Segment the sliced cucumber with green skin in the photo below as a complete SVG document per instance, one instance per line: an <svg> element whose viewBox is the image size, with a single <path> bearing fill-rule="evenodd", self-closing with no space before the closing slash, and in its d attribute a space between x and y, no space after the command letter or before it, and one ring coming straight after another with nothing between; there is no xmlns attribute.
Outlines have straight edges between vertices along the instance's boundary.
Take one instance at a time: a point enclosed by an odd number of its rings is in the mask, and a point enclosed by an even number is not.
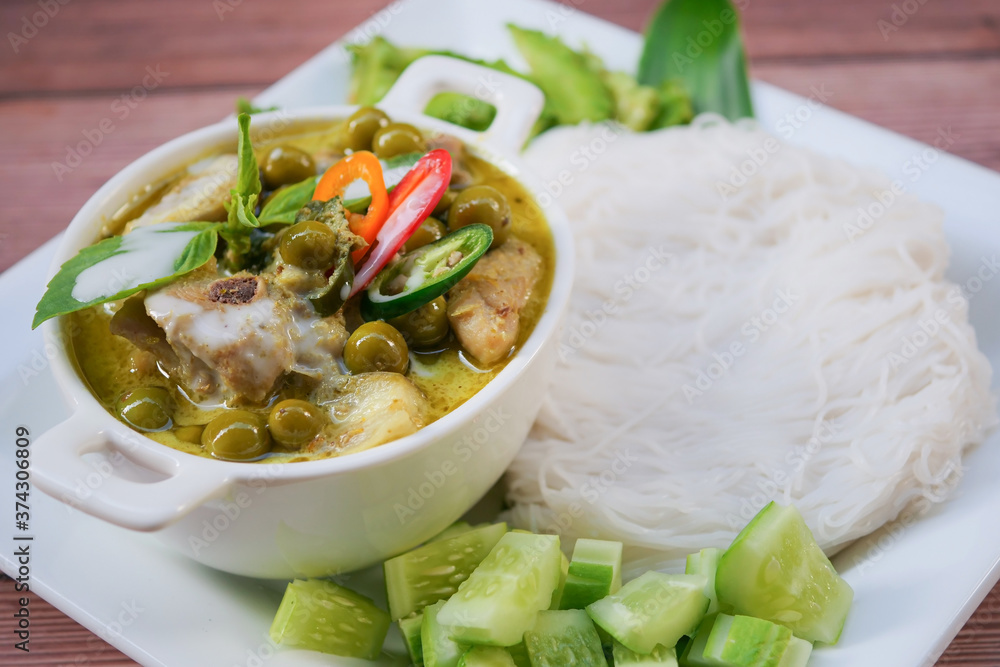
<svg viewBox="0 0 1000 667"><path fill-rule="evenodd" d="M674 648L668 648L661 645L656 646L650 654L644 655L632 651L620 643L616 641L613 644L614 667L678 667L678 662Z"/></svg>
<svg viewBox="0 0 1000 667"><path fill-rule="evenodd" d="M559 580L560 560L559 537L552 535L535 535L511 532L504 535L486 558L460 587L457 593L446 602L440 612L440 622L450 627L452 636L459 643L512 646L521 642L525 631L534 625L538 612L548 608Z"/></svg>
<svg viewBox="0 0 1000 667"><path fill-rule="evenodd" d="M454 537L469 531L484 526L471 526L467 521L457 521L437 535L429 540L429 542L434 542Z"/></svg>
<svg viewBox="0 0 1000 667"><path fill-rule="evenodd" d="M400 630L406 644L408 653L414 666L419 667L423 665L423 656L421 635L422 627L422 614L418 613L399 620L398 623Z"/></svg>
<svg viewBox="0 0 1000 667"><path fill-rule="evenodd" d="M724 551L717 548L706 548L695 554L687 555L685 574L699 574L705 576L707 580L705 591L706 596L710 598L710 603L707 614L713 614L719 611L719 605L716 590L716 578L718 562Z"/></svg>
<svg viewBox="0 0 1000 667"><path fill-rule="evenodd" d="M361 304L361 313L366 322L378 319L388 320L408 313L444 294L460 280L468 274L493 242L493 231L488 225L476 223L462 227L435 241L411 251L381 270L363 293Z"/></svg>
<svg viewBox="0 0 1000 667"><path fill-rule="evenodd" d="M811 532L795 507L779 505L771 502L747 525L720 559L716 579L716 588L721 608L731 607L736 613L768 620L785 626L802 639L832 644L838 641L853 598L853 590L839 575L817 544Z"/></svg>
<svg viewBox="0 0 1000 667"><path fill-rule="evenodd" d="M391 622L388 614L376 606L371 599L327 580L295 580L288 585L270 629L270 637L276 644L342 656L372 660L379 655Z"/></svg>
<svg viewBox="0 0 1000 667"><path fill-rule="evenodd" d="M494 547L507 531L506 524L501 523L468 530L448 538L433 541L421 547L385 562L384 570L390 615L397 620L419 611L428 605L451 597Z"/></svg>
<svg viewBox="0 0 1000 667"><path fill-rule="evenodd" d="M425 667L457 667L468 647L456 643L449 635L449 629L440 623L439 614L445 602L441 601L429 606L424 609L421 630L421 639L423 663Z"/></svg>
<svg viewBox="0 0 1000 667"><path fill-rule="evenodd" d="M570 563L569 559L560 550L560 576L559 581L551 599L548 609L561 609L560 605L563 595L569 571Z"/></svg>
<svg viewBox="0 0 1000 667"><path fill-rule="evenodd" d="M508 651L502 647L475 646L468 650L462 657L459 663L459 667L517 667Z"/></svg>
<svg viewBox="0 0 1000 667"><path fill-rule="evenodd" d="M680 662L683 667L805 667L812 649L811 644L793 636L789 628L760 619L738 615L717 614L706 618L699 628L694 639L685 649Z"/></svg>
<svg viewBox="0 0 1000 667"><path fill-rule="evenodd" d="M593 622L583 610L550 610L540 612L533 627L524 633L524 641L532 667L563 667L571 665L575 667L608 667L600 640Z"/></svg>
<svg viewBox="0 0 1000 667"><path fill-rule="evenodd" d="M620 591L588 606L586 611L596 623L629 649L641 654L650 654L658 643L672 648L683 635L691 634L703 617L709 605L709 600L704 593L706 578L700 575L669 575L654 571L650 571L623 586Z"/></svg>
<svg viewBox="0 0 1000 667"><path fill-rule="evenodd" d="M622 542L587 539L581 538L577 540L560 604L560 609L582 609L612 593L617 592L621 587Z"/></svg>

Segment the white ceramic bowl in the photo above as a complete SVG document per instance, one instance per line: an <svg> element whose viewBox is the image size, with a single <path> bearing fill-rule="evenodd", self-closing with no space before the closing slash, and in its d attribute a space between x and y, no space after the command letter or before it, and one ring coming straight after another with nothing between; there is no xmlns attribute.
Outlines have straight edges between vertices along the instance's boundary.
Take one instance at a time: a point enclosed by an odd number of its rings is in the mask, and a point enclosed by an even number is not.
<svg viewBox="0 0 1000 667"><path fill-rule="evenodd" d="M553 234L556 252L555 276L547 306L528 340L496 378L457 410L412 435L373 449L332 459L286 464L251 464L213 460L174 450L132 431L108 413L93 396L75 368L71 352L63 344L53 360L53 371L72 412L69 418L40 437L33 446L32 473L36 485L45 492L85 512L128 529L154 532L165 544L209 566L243 575L271 578L329 575L368 566L419 544L462 516L500 477L521 446L542 402L556 357L557 332L572 282L572 245L566 217L551 204L543 208ZM448 58L427 57L410 66L381 104L395 119L460 137L472 151L513 175L537 197L541 189L522 168L516 156L540 110L544 98L535 87L519 79ZM236 147L236 121L231 118L171 141L134 162L104 185L73 218L55 258L51 271L98 238L101 225L141 187L222 146ZM446 89L482 98L497 107L497 118L486 133L471 132L418 114L433 95ZM291 123L345 118L355 107L339 106L254 115L255 136ZM53 340L65 340L64 322L55 319L44 324Z"/></svg>

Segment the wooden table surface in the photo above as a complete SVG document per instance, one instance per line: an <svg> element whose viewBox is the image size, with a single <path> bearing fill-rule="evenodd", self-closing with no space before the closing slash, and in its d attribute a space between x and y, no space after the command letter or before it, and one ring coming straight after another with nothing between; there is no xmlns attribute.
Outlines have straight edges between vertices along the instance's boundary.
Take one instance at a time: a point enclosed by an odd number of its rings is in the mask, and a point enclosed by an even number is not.
<svg viewBox="0 0 1000 667"><path fill-rule="evenodd" d="M146 0L4 0L0 6L0 28L5 36L0 55L0 272L61 230L87 198L112 175L140 155L171 138L215 121L232 110L236 96L252 96L383 7L385 0ZM950 129L957 138L951 152L1000 171L1000 0L736 0L742 11L753 76L804 95L821 86L832 93L828 104L919 140L931 141L940 129ZM132 661L44 602L32 598L31 654L14 651L10 620L16 600L11 580L0 581L0 664L63 665L124 665ZM1000 585L988 597L939 661L938 665L1000 666ZM573 0L572 6L632 29L641 29L656 3L652 0ZM77 165L68 151L82 142L94 145ZM149 69L160 72L154 87L140 88Z"/></svg>

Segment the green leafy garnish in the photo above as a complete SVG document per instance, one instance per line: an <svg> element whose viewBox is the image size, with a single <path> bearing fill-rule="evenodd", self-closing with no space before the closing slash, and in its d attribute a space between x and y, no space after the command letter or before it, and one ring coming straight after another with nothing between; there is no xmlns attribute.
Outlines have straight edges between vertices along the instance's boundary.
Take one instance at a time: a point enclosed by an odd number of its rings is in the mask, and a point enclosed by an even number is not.
<svg viewBox="0 0 1000 667"><path fill-rule="evenodd" d="M311 200L317 184L321 176L316 175L298 183L283 188L275 192L268 200L260 212L259 220L260 224L287 223L294 222L296 212Z"/></svg>
<svg viewBox="0 0 1000 667"><path fill-rule="evenodd" d="M424 110L424 114L476 131L484 131L491 125L496 115L496 108L491 104L482 100L455 92L441 92L434 96L428 103Z"/></svg>
<svg viewBox="0 0 1000 667"><path fill-rule="evenodd" d="M261 191L261 185L259 168L253 149L249 133L250 115L243 113L238 116L239 134L237 153L238 159L237 188L231 189L231 199L224 204L228 214L228 219L218 233L227 241L226 263L233 269L242 268L243 256L250 251L250 229L259 227L260 223L255 214L258 198Z"/></svg>
<svg viewBox="0 0 1000 667"><path fill-rule="evenodd" d="M753 115L745 53L739 31L739 17L729 0L667 0L654 15L647 29L644 47L639 65L638 81L642 84L658 88L671 79L681 81L691 97L695 113L716 112L733 121Z"/></svg>
<svg viewBox="0 0 1000 667"><path fill-rule="evenodd" d="M280 108L276 106L266 107L256 107L251 101L244 97L238 97L235 106L237 114L253 114L274 111Z"/></svg>
<svg viewBox="0 0 1000 667"><path fill-rule="evenodd" d="M32 328L53 317L77 311L91 306L124 298L142 290L160 286L203 265L212 258L216 248L219 223L201 222L165 223L137 228L127 235L108 238L85 248L65 263L49 283L46 291L37 306ZM157 237L183 233L186 237L171 239ZM183 246L177 242L186 240Z"/></svg>

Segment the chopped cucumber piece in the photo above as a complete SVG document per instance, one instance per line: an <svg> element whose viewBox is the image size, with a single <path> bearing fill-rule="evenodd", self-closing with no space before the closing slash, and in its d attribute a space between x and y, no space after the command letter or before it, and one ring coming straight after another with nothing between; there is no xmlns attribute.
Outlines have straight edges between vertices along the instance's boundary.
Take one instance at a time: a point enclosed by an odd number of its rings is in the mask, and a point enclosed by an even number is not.
<svg viewBox="0 0 1000 667"><path fill-rule="evenodd" d="M473 527L467 521L457 521L427 542L429 543L451 538L482 526Z"/></svg>
<svg viewBox="0 0 1000 667"><path fill-rule="evenodd" d="M524 633L524 640L532 667L563 667L570 665L577 667L608 667L600 640L593 622L583 610L540 611L533 627Z"/></svg>
<svg viewBox="0 0 1000 667"><path fill-rule="evenodd" d="M716 585L720 605L726 609L728 604L736 613L768 620L785 626L802 639L833 644L838 640L853 598L853 590L838 574L819 546L796 508L792 506L783 506L771 502L746 526L719 560Z"/></svg>
<svg viewBox="0 0 1000 667"><path fill-rule="evenodd" d="M613 644L613 655L615 667L635 667L639 666L652 667L678 667L676 653L674 648L668 648L661 645L656 646L651 654L645 655L639 654L630 650L616 640Z"/></svg>
<svg viewBox="0 0 1000 667"><path fill-rule="evenodd" d="M689 644L681 658L681 664L685 667L805 667L812 648L808 642L794 637L788 628L765 620L744 616L718 615L706 618L699 628L693 641Z"/></svg>
<svg viewBox="0 0 1000 667"><path fill-rule="evenodd" d="M462 657L459 663L459 667L517 667L511 656L506 649L500 647L480 646L475 646L465 653Z"/></svg>
<svg viewBox="0 0 1000 667"><path fill-rule="evenodd" d="M705 591L705 595L710 599L710 603L707 614L713 614L719 612L719 605L716 590L716 577L718 562L724 551L717 548L706 548L695 554L687 555L685 574L700 574L706 577L707 581Z"/></svg>
<svg viewBox="0 0 1000 667"><path fill-rule="evenodd" d="M439 620L440 611L445 601L440 601L424 608L421 630L421 641L424 667L457 667L461 658L467 649L451 639L448 628L442 625Z"/></svg>
<svg viewBox="0 0 1000 667"><path fill-rule="evenodd" d="M388 614L379 608L368 598L327 580L293 580L287 587L270 630L270 637L277 644L343 656L372 660L379 655L391 622Z"/></svg>
<svg viewBox="0 0 1000 667"><path fill-rule="evenodd" d="M709 601L704 592L706 581L702 575L669 575L654 571L650 571L623 586L620 591L588 606L586 610L596 623L629 649L641 654L650 654L658 643L672 648L682 636L693 632L708 608Z"/></svg>
<svg viewBox="0 0 1000 667"><path fill-rule="evenodd" d="M404 638L411 661L415 667L420 667L424 664L421 640L422 620L422 614L418 613L398 621L399 627Z"/></svg>
<svg viewBox="0 0 1000 667"><path fill-rule="evenodd" d="M568 576L570 563L569 559L560 550L560 576L559 581L551 599L548 609L560 609L560 605Z"/></svg>
<svg viewBox="0 0 1000 667"><path fill-rule="evenodd" d="M506 532L506 524L500 523L469 530L449 538L436 540L414 550L384 562L384 569L390 615L397 620L419 611L430 604L451 597L461 584L490 552Z"/></svg>
<svg viewBox="0 0 1000 667"><path fill-rule="evenodd" d="M587 539L579 539L576 543L560 605L560 609L582 609L621 588L621 580L622 542Z"/></svg>
<svg viewBox="0 0 1000 667"><path fill-rule="evenodd" d="M537 535L511 532L504 535L489 554L440 610L439 623L450 627L452 638L461 643L511 646L521 642L525 631L534 625L538 612L548 608L559 580L560 558L559 537L552 535Z"/></svg>

